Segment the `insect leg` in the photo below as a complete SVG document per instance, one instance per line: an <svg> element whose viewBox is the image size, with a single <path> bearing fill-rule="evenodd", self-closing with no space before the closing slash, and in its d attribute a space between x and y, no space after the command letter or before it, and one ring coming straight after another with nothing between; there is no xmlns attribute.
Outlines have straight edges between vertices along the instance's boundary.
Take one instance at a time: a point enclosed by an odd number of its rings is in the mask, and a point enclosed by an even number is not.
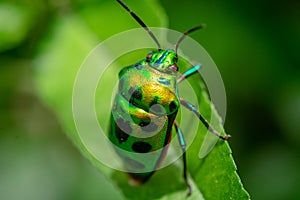
<svg viewBox="0 0 300 200"><path fill-rule="evenodd" d="M203 124L208 130L209 131L218 137L224 140L226 140L230 137L232 136L225 134L227 135L223 136L211 127L207 121L200 113L196 108L196 107L189 102L188 102L185 100L181 98L180 99L180 103L185 107L196 114L196 115Z"/></svg>
<svg viewBox="0 0 300 200"><path fill-rule="evenodd" d="M174 124L174 126L178 137L179 143L183 152L183 176L186 184L188 188L187 196L188 194L188 197L191 193L191 187L188 181L187 176L187 169L186 152L186 143L182 132L177 121L175 119Z"/></svg>
<svg viewBox="0 0 300 200"><path fill-rule="evenodd" d="M201 65L199 64L197 65L196 65L187 70L181 74L181 75L177 80L178 84L179 83L190 76L197 72L201 69Z"/></svg>

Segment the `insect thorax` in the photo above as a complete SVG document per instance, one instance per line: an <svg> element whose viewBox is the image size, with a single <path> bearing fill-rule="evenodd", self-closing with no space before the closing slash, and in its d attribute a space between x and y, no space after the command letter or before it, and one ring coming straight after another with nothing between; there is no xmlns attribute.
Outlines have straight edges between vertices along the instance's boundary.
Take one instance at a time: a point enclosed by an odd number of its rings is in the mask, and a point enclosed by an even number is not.
<svg viewBox="0 0 300 200"><path fill-rule="evenodd" d="M119 93L132 104L148 112L151 110L154 114L159 115L168 115L173 113L177 111L179 107L179 100L177 84L177 77L173 74L168 74L160 71L152 67L148 64L143 61L135 65L124 68L119 74Z"/></svg>

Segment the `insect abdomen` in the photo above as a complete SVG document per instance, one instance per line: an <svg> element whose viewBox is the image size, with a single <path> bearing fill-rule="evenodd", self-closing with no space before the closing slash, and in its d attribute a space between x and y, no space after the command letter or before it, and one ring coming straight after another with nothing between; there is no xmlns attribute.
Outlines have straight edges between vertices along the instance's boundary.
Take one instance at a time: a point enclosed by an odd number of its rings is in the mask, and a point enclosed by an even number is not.
<svg viewBox="0 0 300 200"><path fill-rule="evenodd" d="M150 172L155 170L163 157L172 136L171 131L173 122L176 116L176 114L160 116L155 115L135 106L130 103L121 95L117 93L115 100L111 117L111 131L109 138L115 146L117 152L124 162L125 166L128 171L137 173L140 172Z"/></svg>

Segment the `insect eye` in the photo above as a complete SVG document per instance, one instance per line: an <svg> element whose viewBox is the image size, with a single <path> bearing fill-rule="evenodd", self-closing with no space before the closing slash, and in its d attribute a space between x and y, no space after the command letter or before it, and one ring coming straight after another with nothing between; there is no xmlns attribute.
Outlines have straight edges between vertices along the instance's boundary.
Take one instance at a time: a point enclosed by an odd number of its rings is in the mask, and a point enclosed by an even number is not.
<svg viewBox="0 0 300 200"><path fill-rule="evenodd" d="M129 102L133 104L134 105L138 104L141 100L143 95L142 90L139 88L137 88L131 87L128 92L129 98Z"/></svg>
<svg viewBox="0 0 300 200"><path fill-rule="evenodd" d="M176 64L174 64L169 67L171 71L176 72L178 72L178 68Z"/></svg>
<svg viewBox="0 0 300 200"><path fill-rule="evenodd" d="M150 61L152 57L152 52L151 54L147 54L146 59L147 62L151 62Z"/></svg>

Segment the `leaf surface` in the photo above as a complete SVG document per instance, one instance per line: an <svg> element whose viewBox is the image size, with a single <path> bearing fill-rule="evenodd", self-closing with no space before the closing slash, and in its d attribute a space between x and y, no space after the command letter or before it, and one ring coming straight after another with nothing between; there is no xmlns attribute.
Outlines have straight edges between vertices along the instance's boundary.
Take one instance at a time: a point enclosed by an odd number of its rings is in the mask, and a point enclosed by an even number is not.
<svg viewBox="0 0 300 200"><path fill-rule="evenodd" d="M81 8L75 12L63 15L58 17L53 21L51 29L45 38L41 43L39 51L34 62L35 68L35 81L38 93L43 102L55 113L69 137L88 160L102 173L107 177L108 181L115 185L123 199L186 199L186 187L182 177L182 163L180 159L173 164L156 172L150 180L146 184L136 187L128 185L128 178L126 174L112 169L104 165L97 159L90 152L82 142L78 134L74 123L72 109L72 96L73 88L77 73L85 58L94 47L100 42L112 35L130 28L138 27L136 23L115 1L106 1L105 2L94 5ZM198 155L200 146L206 131L204 127L200 126L196 139L187 151L189 179L194 193L187 199L249 199L247 192L243 188L239 178L236 172L236 167L233 160L229 146L227 142L219 141L211 153L203 159L199 159ZM139 14L146 22L150 26L166 26L166 18L164 13L159 5L156 1L150 1L146 3L143 1L128 1L129 6ZM205 116L210 114L212 106L204 90L199 96L201 103L201 110ZM104 82L107 86L114 85L119 69L115 68L108 72L108 78ZM101 99L111 94L111 90L106 91L97 91L96 98L97 104L102 104ZM108 123L109 112L97 113L100 122ZM137 55L130 60L125 60L124 63L133 63L143 58ZM222 127L218 121L215 127L222 131ZM108 18L112 13L117 21L111 20ZM212 116L218 119L216 112L213 109ZM100 58L105 55L99 55Z"/></svg>

